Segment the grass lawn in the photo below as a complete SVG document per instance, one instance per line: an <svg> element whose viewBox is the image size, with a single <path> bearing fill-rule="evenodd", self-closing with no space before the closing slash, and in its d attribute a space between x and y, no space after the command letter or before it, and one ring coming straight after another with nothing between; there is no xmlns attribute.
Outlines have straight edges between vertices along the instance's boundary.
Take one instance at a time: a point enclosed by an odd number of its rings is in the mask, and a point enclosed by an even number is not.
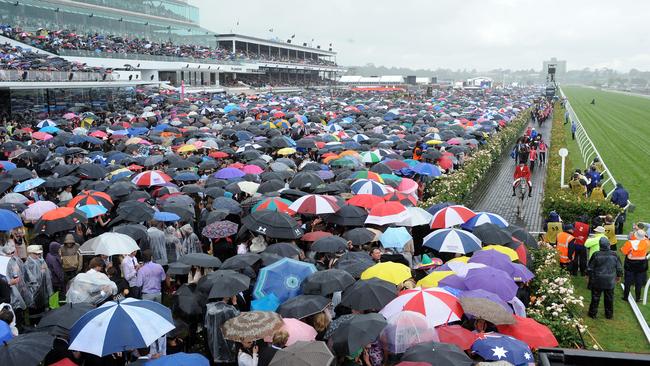
<svg viewBox="0 0 650 366"><path fill-rule="evenodd" d="M650 136L650 99L646 98L582 87L566 86L562 88L587 132L599 151L608 167L617 180L624 185L630 194L630 199L636 207L635 212L628 215L627 226L636 221L650 222L650 197L645 190L649 171L644 167L650 159L650 146L644 140ZM596 100L595 106L590 104L592 98ZM574 158L574 163L581 161ZM571 126L566 126L569 132Z"/></svg>

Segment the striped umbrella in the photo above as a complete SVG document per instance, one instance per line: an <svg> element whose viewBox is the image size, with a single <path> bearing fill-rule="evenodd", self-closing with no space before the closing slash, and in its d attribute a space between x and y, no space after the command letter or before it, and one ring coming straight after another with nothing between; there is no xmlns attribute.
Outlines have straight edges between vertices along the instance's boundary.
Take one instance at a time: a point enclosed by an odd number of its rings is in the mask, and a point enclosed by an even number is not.
<svg viewBox="0 0 650 366"><path fill-rule="evenodd" d="M365 222L367 224L386 225L403 221L408 217L408 210L401 203L393 201L378 204L372 207Z"/></svg>
<svg viewBox="0 0 650 366"><path fill-rule="evenodd" d="M290 205L289 209L297 213L317 215L324 214L331 214L337 212L340 208L333 197L321 195L310 194L299 198Z"/></svg>
<svg viewBox="0 0 650 366"><path fill-rule="evenodd" d="M87 221L86 215L81 211L77 209L68 207L61 207L48 212L43 215L36 224L34 228L36 232L45 234L46 235L51 235L60 232L74 229L77 224Z"/></svg>
<svg viewBox="0 0 650 366"><path fill-rule="evenodd" d="M349 178L352 179L363 179L372 180L376 182L381 183L383 184L384 182L383 178L378 174L374 172L365 170L366 171L359 171L354 174Z"/></svg>
<svg viewBox="0 0 650 366"><path fill-rule="evenodd" d="M389 318L403 311L412 311L424 315L431 326L436 326L460 320L463 314L463 310L457 298L452 294L441 288L432 287L427 289L417 288L402 291L399 296L384 307L379 313Z"/></svg>
<svg viewBox="0 0 650 366"><path fill-rule="evenodd" d="M288 208L293 203L286 199L281 198L277 197L271 197L263 200L256 204L252 208L252 212L266 210L283 212L292 215L296 213Z"/></svg>
<svg viewBox="0 0 650 366"><path fill-rule="evenodd" d="M67 203L67 207L76 207L88 205L99 205L104 207L108 209L112 208L114 204L112 198L106 193L98 191L90 190L85 190L78 195L72 199Z"/></svg>
<svg viewBox="0 0 650 366"><path fill-rule="evenodd" d="M166 174L158 170L154 170L150 171L146 171L138 174L132 179L132 183L136 184L138 186L150 187L153 186L162 185L171 181L173 179Z"/></svg>
<svg viewBox="0 0 650 366"><path fill-rule="evenodd" d="M459 229L440 229L432 232L423 239L423 245L434 250L441 252L465 254L476 251L481 249L481 241L477 237L470 233Z"/></svg>
<svg viewBox="0 0 650 366"><path fill-rule="evenodd" d="M508 222L501 216L497 214L485 212L477 212L475 216L469 219L468 221L461 225L461 227L468 230L472 230L474 227L479 226L483 224L488 223L494 224L502 228L509 226Z"/></svg>
<svg viewBox="0 0 650 366"><path fill-rule="evenodd" d="M351 189L354 194L371 194L384 197L388 192L384 185L373 180L369 179L360 179L352 183Z"/></svg>
<svg viewBox="0 0 650 366"><path fill-rule="evenodd" d="M382 160L382 156L376 151L369 151L361 154L363 163L377 163L381 161Z"/></svg>
<svg viewBox="0 0 650 366"><path fill-rule="evenodd" d="M431 224L432 229L448 228L457 225L462 224L477 215L473 211L463 206L459 205L451 205L453 206L446 207L440 210L434 214Z"/></svg>
<svg viewBox="0 0 650 366"><path fill-rule="evenodd" d="M124 351L147 347L159 338L175 328L170 309L158 303L151 301L128 298L118 302L108 302L84 315L75 323L70 331L70 350L79 351L101 356Z"/></svg>

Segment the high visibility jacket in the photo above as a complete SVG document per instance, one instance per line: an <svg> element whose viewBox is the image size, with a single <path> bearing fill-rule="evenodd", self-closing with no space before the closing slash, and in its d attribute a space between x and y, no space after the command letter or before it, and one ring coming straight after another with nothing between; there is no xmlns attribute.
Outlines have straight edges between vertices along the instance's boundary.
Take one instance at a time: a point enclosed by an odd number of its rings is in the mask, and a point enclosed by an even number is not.
<svg viewBox="0 0 650 366"><path fill-rule="evenodd" d="M555 244L556 242L557 236L562 230L562 223L560 222L549 222L547 225L546 239L548 243Z"/></svg>
<svg viewBox="0 0 650 366"><path fill-rule="evenodd" d="M578 194L576 195L581 195L585 194L587 190L586 186L582 185L578 179L573 179L569 181L569 186L573 193Z"/></svg>
<svg viewBox="0 0 650 366"><path fill-rule="evenodd" d="M644 260L647 254L648 250L648 239L644 239L642 240L628 240L621 249L622 253L632 260Z"/></svg>
<svg viewBox="0 0 650 366"><path fill-rule="evenodd" d="M570 262L571 260L568 255L569 243L576 238L570 234L565 232L562 232L557 235L557 243L556 247L559 253L560 257L560 263L564 264Z"/></svg>
<svg viewBox="0 0 650 366"><path fill-rule="evenodd" d="M422 156L422 149L418 146L413 149L413 159L417 161L420 161Z"/></svg>
<svg viewBox="0 0 650 366"><path fill-rule="evenodd" d="M615 232L615 226L612 222L612 224L607 224L603 225L603 226L605 230L605 234L608 239L609 240L611 245L615 245L617 244L617 240Z"/></svg>
<svg viewBox="0 0 650 366"><path fill-rule="evenodd" d="M590 199L596 201L600 201L605 199L605 196L602 187L594 187L592 190L590 197Z"/></svg>

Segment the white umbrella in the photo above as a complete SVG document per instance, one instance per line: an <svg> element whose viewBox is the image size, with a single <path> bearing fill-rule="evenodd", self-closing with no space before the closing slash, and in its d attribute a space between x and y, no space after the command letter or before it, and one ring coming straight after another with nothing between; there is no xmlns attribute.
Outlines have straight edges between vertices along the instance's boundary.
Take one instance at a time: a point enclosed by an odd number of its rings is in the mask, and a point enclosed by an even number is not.
<svg viewBox="0 0 650 366"><path fill-rule="evenodd" d="M422 225L429 225L433 217L430 213L423 209L419 207L407 207L408 217L404 220L396 224L396 226L403 226L410 227Z"/></svg>
<svg viewBox="0 0 650 366"><path fill-rule="evenodd" d="M113 232L107 232L85 242L80 249L82 252L93 252L97 255L101 254L102 255L112 256L113 255L128 254L140 249L137 244L130 236L124 234Z"/></svg>

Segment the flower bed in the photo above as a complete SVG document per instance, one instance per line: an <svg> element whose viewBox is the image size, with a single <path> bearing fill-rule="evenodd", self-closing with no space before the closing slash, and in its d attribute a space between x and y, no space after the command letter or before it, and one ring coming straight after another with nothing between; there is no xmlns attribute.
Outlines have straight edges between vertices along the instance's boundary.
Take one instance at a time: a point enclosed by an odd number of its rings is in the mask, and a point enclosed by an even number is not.
<svg viewBox="0 0 650 366"><path fill-rule="evenodd" d="M557 251L548 244L544 244L532 253L534 258L533 271L536 276L531 283L531 301L528 311L528 316L549 327L559 342L560 347L577 348L582 348L582 338L580 334L586 330L586 326L580 314L584 306L584 298L575 296L575 289L568 272L560 267Z"/></svg>
<svg viewBox="0 0 650 366"><path fill-rule="evenodd" d="M503 154L506 150L511 148L522 132L523 128L527 126L529 120L530 110L524 110L513 120L497 133L491 136L485 145L481 146L478 150L471 155L465 158L465 162L463 167L448 175L444 175L429 184L425 190L423 202L421 206L425 208L441 202L449 202L464 203L477 184Z"/></svg>
<svg viewBox="0 0 650 366"><path fill-rule="evenodd" d="M602 201L593 201L586 198L576 196L573 192L568 189L560 189L559 184L561 173L561 158L558 153L559 149L567 146L565 129L563 127L564 117L564 110L558 102L554 107L553 124L551 134L551 141L548 156L547 177L545 185L545 193L542 205L543 214L546 218L550 212L554 210L559 214L565 222L574 222L581 216L585 215L591 219L597 216L609 214L616 216L620 211L619 207L606 200ZM570 179L570 167L574 166L571 161L570 157L567 157L565 163L565 179Z"/></svg>

